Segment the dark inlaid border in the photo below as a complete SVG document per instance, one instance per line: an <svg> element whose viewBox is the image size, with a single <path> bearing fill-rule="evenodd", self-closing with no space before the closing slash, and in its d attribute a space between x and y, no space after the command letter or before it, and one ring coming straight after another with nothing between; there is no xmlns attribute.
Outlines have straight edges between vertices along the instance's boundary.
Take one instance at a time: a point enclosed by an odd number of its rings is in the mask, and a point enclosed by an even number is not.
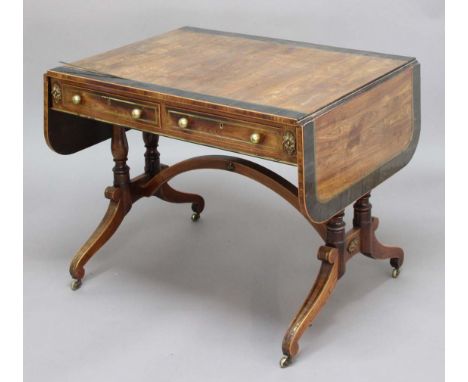
<svg viewBox="0 0 468 382"><path fill-rule="evenodd" d="M391 59L405 61L409 62L415 59L414 57L410 57L376 52L337 47L312 43L289 40L260 36L230 32L221 31L188 26L186 26L179 29L193 32L210 34L214 34L247 39L290 45L302 47L312 48L331 51L345 53L378 57Z"/></svg>
<svg viewBox="0 0 468 382"><path fill-rule="evenodd" d="M298 120L303 119L311 114L288 109L271 106L204 94L170 87L138 81L132 80L109 74L103 73L74 66L71 64L63 63L67 66L55 67L52 71L71 75L75 75L119 85L139 88L143 90L148 90L189 99L208 102L232 107L247 110ZM335 47L311 43L280 39L231 32L227 32L187 26L179 29L196 33L200 33L213 34L275 43L345 53L379 57L401 61L403 66L416 59L410 57L367 51Z"/></svg>
<svg viewBox="0 0 468 382"><path fill-rule="evenodd" d="M335 101L330 103L327 105L316 110L316 111L309 114L304 118L298 122L302 125L306 124L310 121L327 112L347 102L352 98L357 96L367 91L394 76L418 63L416 59L414 60L399 67L377 78L371 82L351 92L344 95L340 98Z"/></svg>
<svg viewBox="0 0 468 382"><path fill-rule="evenodd" d="M307 113L265 105L252 103L198 93L144 82L136 81L94 71L86 70L71 66L61 66L51 69L51 71L70 75L74 75L113 84L137 88L195 100L202 101L248 110L274 115L287 118L292 118L298 120L305 117Z"/></svg>
<svg viewBox="0 0 468 382"><path fill-rule="evenodd" d="M413 133L411 141L406 149L398 155L353 185L330 200L324 203L320 202L317 197L316 177L315 168L314 122L310 121L304 125L303 132L303 167L304 181L305 201L307 212L312 220L316 222L325 222L359 198L369 192L374 188L406 165L410 160L414 154L419 139L421 122L420 97L420 66L417 62L412 68L413 72Z"/></svg>

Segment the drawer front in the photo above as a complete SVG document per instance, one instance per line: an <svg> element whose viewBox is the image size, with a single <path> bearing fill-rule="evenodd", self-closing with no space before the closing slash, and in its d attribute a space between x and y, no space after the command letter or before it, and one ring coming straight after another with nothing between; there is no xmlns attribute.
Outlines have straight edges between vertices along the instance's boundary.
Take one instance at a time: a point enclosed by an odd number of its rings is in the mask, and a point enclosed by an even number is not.
<svg viewBox="0 0 468 382"><path fill-rule="evenodd" d="M184 110L167 108L164 114L166 120L162 129L171 135L171 132L181 134L183 138L221 148L265 157L287 162L295 162L295 139L293 131L285 131L280 128L255 124L244 123L215 116L204 115L185 111ZM291 140L294 140L294 144L291 146Z"/></svg>
<svg viewBox="0 0 468 382"><path fill-rule="evenodd" d="M128 125L129 127L160 126L159 109L159 105L128 99L124 99L107 94L65 84L61 85L53 82L51 91L53 100L52 105L54 109L92 118L112 123ZM54 96L54 90L62 92L60 98Z"/></svg>

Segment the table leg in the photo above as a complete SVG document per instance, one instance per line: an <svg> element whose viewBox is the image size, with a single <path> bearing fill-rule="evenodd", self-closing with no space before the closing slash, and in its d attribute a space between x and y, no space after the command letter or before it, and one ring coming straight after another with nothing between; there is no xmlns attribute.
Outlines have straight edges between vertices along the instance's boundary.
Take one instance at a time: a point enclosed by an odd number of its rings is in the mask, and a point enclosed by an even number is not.
<svg viewBox="0 0 468 382"><path fill-rule="evenodd" d="M202 196L178 192L166 183L176 176L185 172L201 169L217 169L238 173L256 181L271 189L287 201L307 218L306 214L300 208L297 188L282 177L255 163L239 158L227 156L207 156L192 158L169 167L160 163L157 148L159 136L148 133L143 134L146 148L145 159L145 172L130 181L128 165L126 165L128 150L124 127L113 126L111 149L115 163L114 170L114 186L106 189L105 195L110 201L109 207L103 219L95 231L74 257L70 267L70 272L73 278L72 289L78 288L84 275L84 265L114 233L133 204L142 197L156 196L164 200L177 203L191 202L194 212L201 212L205 203ZM345 273L345 263L355 255L360 252L369 257L380 259L389 259L394 268L393 277L397 277L404 258L401 248L384 246L375 238L375 231L378 226L378 219L371 216L370 193L358 200L354 205L353 229L345 233L344 212L340 212L326 223L317 223L307 219L325 241L325 245L319 248L318 257L322 262L318 276L307 298L290 325L284 337L282 346L283 356L280 362L281 367L287 367L299 350L298 341L329 298L338 280Z"/></svg>
<svg viewBox="0 0 468 382"><path fill-rule="evenodd" d="M168 183L162 185L158 192L156 196L165 201L173 203L192 203L191 207L193 212L191 218L193 222L199 221L200 215L204 208L204 199L200 195L188 193L181 192L172 188Z"/></svg>
<svg viewBox="0 0 468 382"><path fill-rule="evenodd" d="M320 246L318 254L318 259L322 261L321 268L314 284L310 292L302 306L291 323L284 337L282 345L283 356L280 361L280 366L283 368L290 365L294 356L298 353L299 347L298 342L305 331L311 324L330 296L339 278L342 274L344 258L345 228L345 224L343 220L344 213L340 213L327 222L326 246Z"/></svg>
<svg viewBox="0 0 468 382"><path fill-rule="evenodd" d="M162 200L173 203L192 203L192 209L193 213L191 217L192 221L199 221L200 215L204 208L204 199L200 195L189 193L185 193L174 189L167 183L163 184L155 195ZM160 155L157 149L159 140L159 135L146 132L143 132L143 137L146 149L145 158L145 173L148 177L152 177L169 166L160 164L160 160L159 159Z"/></svg>
<svg viewBox="0 0 468 382"><path fill-rule="evenodd" d="M108 187L105 192L105 196L110 199L110 203L107 212L95 231L75 255L70 266L70 273L72 277L72 282L71 286L73 290L78 289L80 286L85 273L84 266L95 253L104 245L117 229L125 216L131 208L132 202L132 198L130 190L129 168L126 163L128 151L128 146L124 127L113 126L111 149L115 165L113 169L114 177L114 187Z"/></svg>
<svg viewBox="0 0 468 382"><path fill-rule="evenodd" d="M393 268L392 277L395 278L399 276L404 259L404 253L402 249L398 247L393 247L382 245L375 236L375 231L378 226L378 219L371 216L371 212L372 204L369 202L370 192L357 201L354 205L354 215L353 224L355 228L360 228L360 252L367 256L376 259L390 259L390 263Z"/></svg>
<svg viewBox="0 0 468 382"><path fill-rule="evenodd" d="M157 150L158 136L150 133L145 133L144 137L146 149L145 158L145 172L137 177L130 180L129 175L129 169L126 164L128 149L124 128L114 126L111 147L115 163L114 172L114 186L106 189L106 197L111 200L108 210L103 219L92 235L80 249L74 257L70 266L70 272L73 278L72 289L77 289L80 285L85 273L84 266L95 253L109 240L131 208L132 204L144 197L156 196L164 200L177 203L192 202L192 209L197 216L192 216L192 220L197 220L204 206L204 200L200 195L183 193L170 187L167 183L175 176L185 172L200 169L216 169L225 170L243 175L257 181L279 194L307 218L300 208L297 188L283 178L269 170L255 163L239 158L227 156L208 156L192 158L169 167L159 163L159 154ZM325 224L312 222L308 219L310 223L323 239L327 236Z"/></svg>

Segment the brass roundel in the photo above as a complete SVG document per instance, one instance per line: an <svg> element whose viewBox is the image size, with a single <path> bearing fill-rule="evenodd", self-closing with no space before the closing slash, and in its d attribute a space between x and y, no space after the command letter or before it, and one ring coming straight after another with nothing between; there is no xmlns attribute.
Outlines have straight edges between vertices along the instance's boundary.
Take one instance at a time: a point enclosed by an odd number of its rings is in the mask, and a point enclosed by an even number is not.
<svg viewBox="0 0 468 382"><path fill-rule="evenodd" d="M355 237L357 238L354 238L349 242L348 247L347 249L349 253L353 253L358 249L360 245L359 238Z"/></svg>
<svg viewBox="0 0 468 382"><path fill-rule="evenodd" d="M231 161L230 160L227 164L226 169L229 171L235 171L235 166L233 162Z"/></svg>
<svg viewBox="0 0 468 382"><path fill-rule="evenodd" d="M295 137L293 133L289 131L288 131L284 134L282 142L283 146L283 150L289 155L293 155L295 153L296 149L296 141Z"/></svg>
<svg viewBox="0 0 468 382"><path fill-rule="evenodd" d="M62 98L62 93L60 85L56 83L55 82L52 86L51 93L52 98L54 103L57 104L61 102Z"/></svg>

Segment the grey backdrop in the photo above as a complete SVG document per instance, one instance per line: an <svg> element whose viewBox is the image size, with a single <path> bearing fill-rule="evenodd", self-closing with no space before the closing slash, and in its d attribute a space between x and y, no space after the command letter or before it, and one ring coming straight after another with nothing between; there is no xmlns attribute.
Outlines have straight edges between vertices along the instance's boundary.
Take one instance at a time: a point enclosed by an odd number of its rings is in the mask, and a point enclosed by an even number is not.
<svg viewBox="0 0 468 382"><path fill-rule="evenodd" d="M274 381L278 380L379 381L443 381L444 357L444 193L444 2L435 0L299 1L98 1L24 1L24 347L25 381ZM422 132L419 147L411 164L373 192L374 215L381 217L380 239L405 248L407 259L399 280L390 279L390 265L358 256L349 263L348 271L324 310L301 341L302 350L293 367L283 370L278 367L282 335L311 286L319 267L315 252L321 241L302 217L275 194L257 184L231 173L204 171L183 175L172 183L180 189L203 194L208 204L200 222L191 224L189 206L167 204L155 199L138 202L113 238L88 265L83 288L73 293L69 288L68 264L73 254L99 222L107 206L102 190L111 183L111 159L108 141L72 156L59 156L47 148L42 133L42 74L60 60L71 61L182 26L188 25L418 57L422 66ZM159 146L164 163L172 163L191 156L217 152L211 149L162 138ZM142 171L143 147L139 133L129 133L131 171L134 175ZM258 161L295 182L295 167Z"/></svg>

